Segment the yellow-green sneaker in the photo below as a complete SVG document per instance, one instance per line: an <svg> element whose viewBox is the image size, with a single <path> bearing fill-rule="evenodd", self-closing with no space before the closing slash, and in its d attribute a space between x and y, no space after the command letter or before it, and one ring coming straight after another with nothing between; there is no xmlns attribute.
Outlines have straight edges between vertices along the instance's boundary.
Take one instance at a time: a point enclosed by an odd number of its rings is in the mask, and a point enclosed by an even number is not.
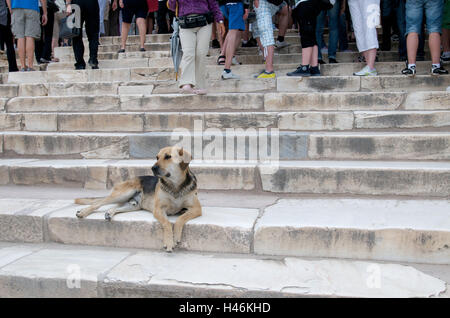
<svg viewBox="0 0 450 318"><path fill-rule="evenodd" d="M254 77L257 79L275 79L276 77L276 75L274 71L270 72L266 72L265 70L263 71Z"/></svg>

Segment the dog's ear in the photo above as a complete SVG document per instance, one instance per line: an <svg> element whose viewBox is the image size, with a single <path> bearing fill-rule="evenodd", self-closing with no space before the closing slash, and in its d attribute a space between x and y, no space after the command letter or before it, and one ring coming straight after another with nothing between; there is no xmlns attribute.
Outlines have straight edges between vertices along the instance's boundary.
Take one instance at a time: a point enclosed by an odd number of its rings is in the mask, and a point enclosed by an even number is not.
<svg viewBox="0 0 450 318"><path fill-rule="evenodd" d="M184 170L186 169L192 159L192 157L190 153L182 148L180 148L176 151L178 151L178 154L181 160L180 165L183 171Z"/></svg>

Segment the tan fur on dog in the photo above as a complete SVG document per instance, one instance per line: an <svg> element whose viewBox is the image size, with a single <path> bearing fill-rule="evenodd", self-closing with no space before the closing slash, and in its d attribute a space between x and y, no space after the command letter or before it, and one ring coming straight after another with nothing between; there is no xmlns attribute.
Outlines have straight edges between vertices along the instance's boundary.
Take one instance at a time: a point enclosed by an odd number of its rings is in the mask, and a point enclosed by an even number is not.
<svg viewBox="0 0 450 318"><path fill-rule="evenodd" d="M152 168L154 176L144 176L125 181L115 186L109 196L100 198L83 198L75 199L76 204L91 205L77 212L77 217L83 218L91 214L102 206L112 204L119 204L105 213L105 220L111 220L115 214L140 210L151 211L156 219L160 222L163 228L163 241L165 249L170 252L181 240L182 230L186 222L201 215L202 209L198 199L196 178L189 169L189 164L192 158L188 152L178 147L167 147L160 150L157 156L157 161ZM166 215L173 215L185 211L176 221L174 227L169 221Z"/></svg>

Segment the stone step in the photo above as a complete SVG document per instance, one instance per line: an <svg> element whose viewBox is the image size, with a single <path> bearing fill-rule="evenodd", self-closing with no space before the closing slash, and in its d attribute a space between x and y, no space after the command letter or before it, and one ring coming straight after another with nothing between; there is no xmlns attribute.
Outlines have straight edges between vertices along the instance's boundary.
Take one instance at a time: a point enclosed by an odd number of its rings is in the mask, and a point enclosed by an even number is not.
<svg viewBox="0 0 450 318"><path fill-rule="evenodd" d="M388 75L384 76L368 76L364 77L352 76L343 76L329 77L325 76L313 77L299 77L277 76L277 90L281 92L302 92L329 91L333 92L352 91L406 91L444 91L450 84L450 76L446 75L442 76L418 75L414 78L409 77L402 75Z"/></svg>
<svg viewBox="0 0 450 318"><path fill-rule="evenodd" d="M263 191L278 193L334 194L383 196L408 196L449 197L450 193L450 162L417 162L349 161L281 161L277 164L259 164L259 169Z"/></svg>
<svg viewBox="0 0 450 318"><path fill-rule="evenodd" d="M384 161L282 161L277 163L255 164L248 162L209 163L193 160L191 167L198 179L199 188L203 190L254 190L280 194L291 193L304 194L382 196L400 196L450 198L450 164L446 162L408 161L398 162ZM79 187L89 189L104 189L135 176L150 174L153 160L44 160L31 159L0 159L0 182L6 185L51 185Z"/></svg>
<svg viewBox="0 0 450 318"><path fill-rule="evenodd" d="M7 98L0 99L0 112L15 113L56 112L146 112L153 111L194 112L203 111L238 112L258 112L265 111L270 112L341 111L398 111L400 115L404 111L429 111L436 110L449 111L450 93L443 91L389 92L332 92L274 93L212 93L204 96L179 94L160 94L144 95L149 89L149 85L139 86L130 86L125 89L141 90L141 94L125 95L102 95L84 96L80 95L64 96L35 96ZM46 86L20 84L0 86L7 96L17 96L18 92L34 87L31 91L37 90L46 91ZM66 87L64 91L71 90L74 94L82 90L99 88L114 90L112 86L106 83L99 85L93 82L91 86L83 84ZM54 86L56 94L61 91ZM297 124L293 121L295 125L302 125L301 121ZM54 88L50 84L50 89Z"/></svg>
<svg viewBox="0 0 450 318"><path fill-rule="evenodd" d="M438 264L450 264L450 200L378 200L341 198L337 199L292 199L282 199L261 210L248 208L214 207L203 205L202 216L188 222L185 227L179 249L190 251L312 257L343 258ZM147 210L118 214L110 221L105 220L105 212L114 205L105 206L84 219L78 219L75 212L86 206L75 205L72 200L49 200L6 198L0 200L0 241L40 243L46 241L69 244L113 247L163 249L161 224ZM173 224L177 216L168 218Z"/></svg>
<svg viewBox="0 0 450 318"><path fill-rule="evenodd" d="M233 92L238 93L274 90L281 92L347 92L370 91L444 91L450 84L450 76L446 75L442 76L418 75L414 78L401 75L386 75L363 77L351 76L292 77L281 75L277 79L227 80L221 80L218 73L216 79L208 79L207 88L210 92ZM179 92L179 85L171 75L171 74L160 69L155 70L150 68L138 69L122 69L111 69L80 71L75 70L39 72L20 72L8 74L8 84L82 83L97 82L109 82L109 85L124 83L129 86L134 83L142 85L154 85L154 89L146 94L163 94ZM39 91L45 91L45 86L38 86L30 85L24 94L42 95ZM101 85L108 87L105 83Z"/></svg>
<svg viewBox="0 0 450 318"><path fill-rule="evenodd" d="M175 79L175 73L173 67L150 68L146 69L147 61L143 59L132 60L124 59L115 61L111 60L100 61L100 67L102 70L107 69L112 69L131 68L131 72L139 74L148 74L157 73L162 74L164 72L167 79ZM325 64L320 66L322 76L334 76L351 75L355 72L360 70L364 65L363 63L341 63L337 64ZM406 65L402 62L381 62L376 64L377 72L381 75L399 75ZM243 79L253 79L253 76L256 72L254 65L245 65L240 65L232 66L232 71ZM220 78L224 67L219 65L207 65L207 71L206 78L211 79L216 79ZM53 63L48 65L47 71L68 71L68 75L73 69L73 63ZM274 69L280 76L298 68L298 64L275 64ZM430 71L430 62L417 62L417 75L429 75ZM144 65L142 68L138 65Z"/></svg>
<svg viewBox="0 0 450 318"><path fill-rule="evenodd" d="M264 210L255 227L254 248L256 254L285 255L310 257L328 257L369 259L450 264L450 201L379 200L329 199L283 199Z"/></svg>
<svg viewBox="0 0 450 318"><path fill-rule="evenodd" d="M199 159L220 161L225 160L302 160L450 160L450 132L309 132L281 131L273 129L258 129L223 131L215 129L203 130L200 123L199 129L193 132L185 130L175 130L171 132L129 133L79 132L73 133L61 132L57 133L47 132L9 131L0 133L3 143L0 154L5 158L16 158L20 156L33 157L87 159L140 159L155 158L162 146L181 144L192 153L193 157ZM66 125L77 125L77 119L64 121Z"/></svg>
<svg viewBox="0 0 450 318"><path fill-rule="evenodd" d="M133 177L145 175L152 175L151 168L156 160L56 160L22 159L0 159L0 183L5 184L28 185L50 185L67 186L90 189L105 189ZM206 190L254 190L256 186L256 164L245 162L237 162L209 163L198 161L193 161L190 166L196 175L199 183L199 189Z"/></svg>
<svg viewBox="0 0 450 318"><path fill-rule="evenodd" d="M252 128L276 128L286 131L335 131L400 129L408 132L411 128L415 131L427 130L450 131L450 111L348 111L339 112L335 111L303 112L205 112L119 112L97 113L0 113L0 130L8 131L75 132L171 132L178 128L192 130L196 129L194 121L199 121L199 127L204 130L215 128L221 129L245 127L245 129Z"/></svg>
<svg viewBox="0 0 450 318"><path fill-rule="evenodd" d="M448 283L442 277L448 271L447 267L367 262L348 260L306 260L294 257L278 258L263 258L222 254L205 254L178 252L170 254L154 251L64 245L58 244L29 244L3 243L0 249L0 297L253 297L421 297L448 297Z"/></svg>

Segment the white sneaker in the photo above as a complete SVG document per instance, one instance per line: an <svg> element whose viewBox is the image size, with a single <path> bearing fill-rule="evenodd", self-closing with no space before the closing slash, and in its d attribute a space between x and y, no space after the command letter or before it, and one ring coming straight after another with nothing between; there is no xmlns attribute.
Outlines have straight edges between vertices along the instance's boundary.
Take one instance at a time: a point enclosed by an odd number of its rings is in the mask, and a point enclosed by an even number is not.
<svg viewBox="0 0 450 318"><path fill-rule="evenodd" d="M240 65L243 63L238 62L235 56L233 56L232 61L232 65Z"/></svg>
<svg viewBox="0 0 450 318"><path fill-rule="evenodd" d="M377 76L377 72L376 69L371 70L369 67L370 66L366 66L358 72L353 73L353 75L358 76Z"/></svg>
<svg viewBox="0 0 450 318"><path fill-rule="evenodd" d="M241 78L237 75L236 75L232 72L227 73L225 70L222 73L221 79L222 78L224 80L231 79L238 80Z"/></svg>
<svg viewBox="0 0 450 318"><path fill-rule="evenodd" d="M277 49L282 49L280 48L286 47L290 45L290 44L286 42L288 41L279 42L281 41L276 40L276 41L275 45Z"/></svg>

